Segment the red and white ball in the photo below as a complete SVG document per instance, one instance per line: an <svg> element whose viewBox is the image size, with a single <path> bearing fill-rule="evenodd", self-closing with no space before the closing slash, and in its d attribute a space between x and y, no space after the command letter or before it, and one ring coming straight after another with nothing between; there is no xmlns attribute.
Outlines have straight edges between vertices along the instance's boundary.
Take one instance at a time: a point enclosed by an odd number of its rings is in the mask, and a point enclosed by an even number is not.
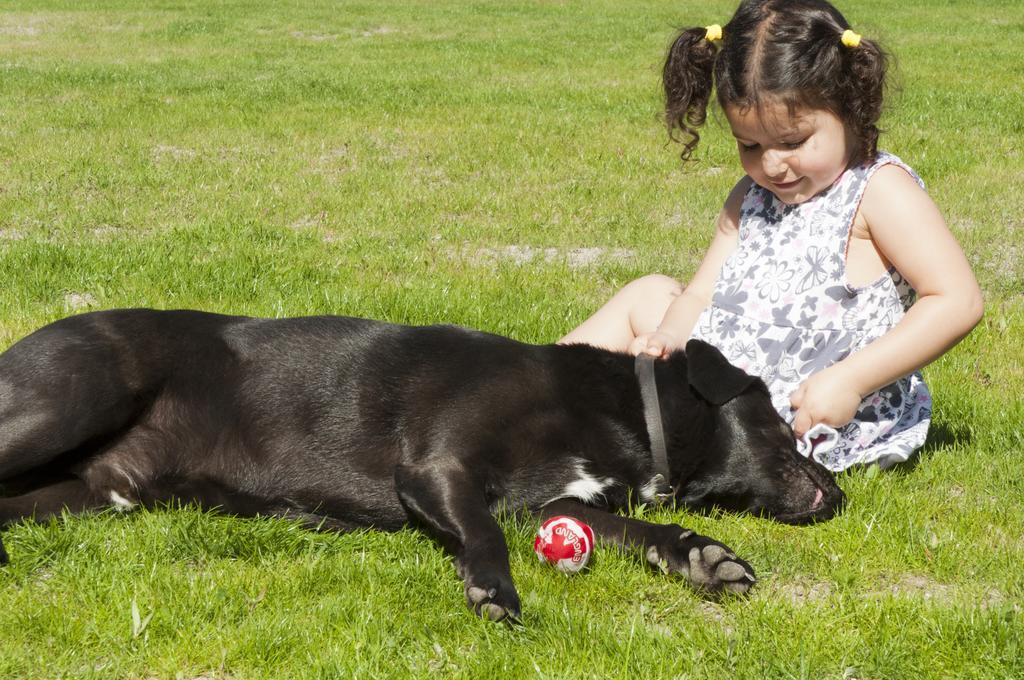
<svg viewBox="0 0 1024 680"><path fill-rule="evenodd" d="M583 522L575 518L567 516L556 516L547 520L539 527L534 544L534 550L541 562L550 563L561 572L569 574L577 573L585 567L592 553L594 541L592 529Z"/></svg>

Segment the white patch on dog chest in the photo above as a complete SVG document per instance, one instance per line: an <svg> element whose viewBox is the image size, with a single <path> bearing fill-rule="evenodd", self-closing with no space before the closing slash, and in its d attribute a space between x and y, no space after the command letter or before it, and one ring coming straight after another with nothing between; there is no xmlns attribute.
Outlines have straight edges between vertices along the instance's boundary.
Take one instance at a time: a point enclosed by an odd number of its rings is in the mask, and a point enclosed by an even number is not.
<svg viewBox="0 0 1024 680"><path fill-rule="evenodd" d="M122 496L116 491L111 490L109 493L111 502L116 510L123 511L128 511L133 509L138 504Z"/></svg>
<svg viewBox="0 0 1024 680"><path fill-rule="evenodd" d="M604 495L604 491L615 482L610 478L599 480L585 471L583 462L578 461L573 465L578 478L565 486L562 497L576 498L586 503L591 502Z"/></svg>

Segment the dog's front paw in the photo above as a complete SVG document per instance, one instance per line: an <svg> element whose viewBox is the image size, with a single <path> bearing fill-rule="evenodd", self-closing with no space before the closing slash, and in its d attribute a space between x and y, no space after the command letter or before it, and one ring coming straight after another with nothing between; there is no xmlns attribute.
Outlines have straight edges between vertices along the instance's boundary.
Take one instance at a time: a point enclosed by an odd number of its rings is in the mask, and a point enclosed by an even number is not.
<svg viewBox="0 0 1024 680"><path fill-rule="evenodd" d="M688 530L683 530L675 537L648 547L646 551L646 559L651 565L665 573L675 573L683 575L695 589L713 593L726 592L742 594L748 592L756 580L753 570L747 562L739 558L723 544Z"/></svg>
<svg viewBox="0 0 1024 680"><path fill-rule="evenodd" d="M503 583L496 579L475 581L466 580L465 591L468 606L480 617L492 621L504 621L508 623L521 623L520 599L512 583Z"/></svg>

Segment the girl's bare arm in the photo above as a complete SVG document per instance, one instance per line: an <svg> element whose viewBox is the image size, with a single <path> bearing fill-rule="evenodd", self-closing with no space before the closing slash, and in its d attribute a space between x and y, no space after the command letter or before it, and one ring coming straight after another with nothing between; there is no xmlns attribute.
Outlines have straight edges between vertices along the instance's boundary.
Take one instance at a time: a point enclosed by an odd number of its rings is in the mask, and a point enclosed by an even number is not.
<svg viewBox="0 0 1024 680"><path fill-rule="evenodd" d="M980 321L983 311L982 294L964 254L932 200L902 168L888 164L877 171L866 189L861 208L875 245L917 291L918 299L898 324L882 337L833 366L809 378L794 395L793 404L797 409L793 428L799 435L820 421L837 426L849 421L863 397L926 365L950 349Z"/></svg>

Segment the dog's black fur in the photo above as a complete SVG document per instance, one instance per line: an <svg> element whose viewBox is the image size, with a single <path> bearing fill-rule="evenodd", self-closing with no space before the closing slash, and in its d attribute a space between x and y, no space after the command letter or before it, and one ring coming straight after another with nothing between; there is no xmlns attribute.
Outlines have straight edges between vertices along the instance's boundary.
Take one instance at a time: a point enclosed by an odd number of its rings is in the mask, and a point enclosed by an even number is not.
<svg viewBox="0 0 1024 680"><path fill-rule="evenodd" d="M433 536L455 559L471 607L486 618L518 618L521 606L512 582L503 534L490 513L500 506L530 511L542 517L568 513L590 524L598 536L641 551L650 563L684 575L698 589L745 592L755 580L749 565L719 543L673 525L657 525L613 515L609 511L652 498L654 472L633 357L583 345L532 345L451 326L409 327L353 318L321 317L269 320L186 311L114 310L73 316L42 328L0 354L0 477L6 496L0 499L0 527L31 517L178 500L239 515L288 515L316 527L397 529L412 522ZM763 514L794 523L829 518L844 499L828 471L796 453L792 431L775 413L763 383L732 366L712 346L695 341L657 365L656 372L676 500L690 507L715 506Z"/></svg>

